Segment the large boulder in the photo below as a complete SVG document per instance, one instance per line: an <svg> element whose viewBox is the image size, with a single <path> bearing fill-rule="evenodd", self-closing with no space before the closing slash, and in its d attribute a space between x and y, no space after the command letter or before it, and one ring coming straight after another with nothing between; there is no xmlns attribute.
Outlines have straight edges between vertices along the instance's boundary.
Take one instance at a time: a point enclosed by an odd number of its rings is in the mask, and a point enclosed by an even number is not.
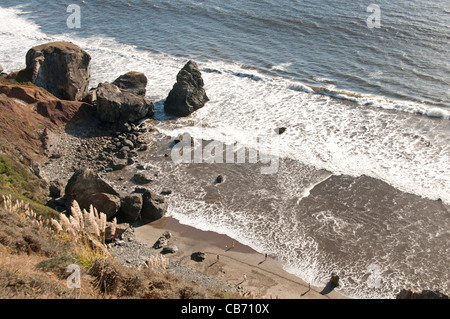
<svg viewBox="0 0 450 319"><path fill-rule="evenodd" d="M177 76L177 80L164 103L164 109L166 113L178 116L186 116L190 114L194 111L204 106L207 101L209 100L203 87L204 83L201 74L197 65L194 61L189 61L179 72Z"/></svg>
<svg viewBox="0 0 450 319"><path fill-rule="evenodd" d="M89 195L81 200L83 207L90 205L98 209L97 210L106 214L108 220L112 220L115 217L121 206L121 201L119 197L115 195L107 193L96 193Z"/></svg>
<svg viewBox="0 0 450 319"><path fill-rule="evenodd" d="M18 80L23 81L30 81L34 84L45 89L58 98L64 100L81 101L88 93L88 88L91 74L90 63L91 59L90 55L73 43L67 42L53 42L34 47L29 50L26 56L26 69L19 72L18 76Z"/></svg>
<svg viewBox="0 0 450 319"><path fill-rule="evenodd" d="M154 104L143 97L127 92L121 90L118 86L106 82L98 85L96 92L97 102L96 100L97 115L102 121L115 123L118 122L133 122L141 119L147 116L150 117L154 115Z"/></svg>
<svg viewBox="0 0 450 319"><path fill-rule="evenodd" d="M142 195L143 199L143 203L141 211L141 219L146 222L151 222L159 219L163 217L167 212L168 204L165 199L165 198L151 191L147 190Z"/></svg>
<svg viewBox="0 0 450 319"><path fill-rule="evenodd" d="M81 209L88 209L91 204L100 212L104 212L110 221L113 218L119 209L121 204L119 195L109 184L99 177L97 173L89 169L82 169L75 172L69 180L66 186L65 191L68 206L71 207L73 200L77 201Z"/></svg>
<svg viewBox="0 0 450 319"><path fill-rule="evenodd" d="M140 213L142 208L143 203L142 194L131 194L122 198L121 207L118 212L117 216L119 220L127 223L133 223L137 221L140 217Z"/></svg>
<svg viewBox="0 0 450 319"><path fill-rule="evenodd" d="M115 85L122 91L132 93L139 96L145 96L146 92L146 88L148 80L144 73L130 71L125 74L118 77L113 83Z"/></svg>

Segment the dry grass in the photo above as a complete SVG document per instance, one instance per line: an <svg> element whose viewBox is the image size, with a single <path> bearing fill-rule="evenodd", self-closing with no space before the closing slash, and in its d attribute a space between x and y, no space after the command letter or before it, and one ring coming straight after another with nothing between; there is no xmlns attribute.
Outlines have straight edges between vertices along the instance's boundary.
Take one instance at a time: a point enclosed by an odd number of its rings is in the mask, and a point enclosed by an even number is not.
<svg viewBox="0 0 450 319"><path fill-rule="evenodd" d="M112 259L96 259L90 273L96 277L96 284L105 297L110 298L130 298L153 299L207 299L211 298L215 299L224 297L224 293L221 289L207 288L189 283L172 274L165 272L156 272L149 269L145 269L139 270L123 266Z"/></svg>
<svg viewBox="0 0 450 319"><path fill-rule="evenodd" d="M4 197L0 213L0 298L47 298L51 299L68 298L90 298L175 299L196 299L232 297L236 298L240 296L226 294L218 288L206 288L183 280L176 276L165 271L166 263L164 258L156 257L149 261L150 268L144 269L129 268L118 263L107 251L104 245L104 217L93 209L82 212L76 206L72 211L72 216L57 220L44 219L35 214L30 206L19 200L13 201L11 197ZM82 267L81 289L67 288L67 266L74 263Z"/></svg>
<svg viewBox="0 0 450 319"><path fill-rule="evenodd" d="M56 269L52 271L44 271L36 266L40 263L45 262L46 258L35 254L29 255L23 254L19 254L7 247L0 246L0 299L74 299L78 298L89 299L102 297L100 293L94 289L91 283L92 278L85 275L81 277L82 284L80 289L75 290L67 288L66 279L67 275L65 272L66 265L62 264Z"/></svg>

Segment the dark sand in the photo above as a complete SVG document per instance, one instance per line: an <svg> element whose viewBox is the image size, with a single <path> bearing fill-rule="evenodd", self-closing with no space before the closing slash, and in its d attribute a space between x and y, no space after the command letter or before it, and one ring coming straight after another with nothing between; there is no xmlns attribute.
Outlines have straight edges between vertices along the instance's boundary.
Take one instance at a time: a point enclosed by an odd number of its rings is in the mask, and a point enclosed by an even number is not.
<svg viewBox="0 0 450 319"><path fill-rule="evenodd" d="M347 298L334 290L330 292L321 294L325 287L313 287L309 288L308 284L299 278L285 271L277 261L268 256L266 260L264 255L230 237L210 231L204 231L182 224L170 217L165 217L159 220L135 229L136 239L145 244L152 246L164 231L169 231L172 235L170 242L176 245L179 249L178 253L166 256L171 261L179 261L209 276L218 278L224 283L234 286L241 286L246 291L250 292L249 296L256 298L302 299L340 299ZM202 262L193 261L190 257L192 253L199 251L206 253L206 259ZM248 277L244 282L244 274ZM216 259L219 253L219 260ZM232 246L234 240L234 249Z"/></svg>

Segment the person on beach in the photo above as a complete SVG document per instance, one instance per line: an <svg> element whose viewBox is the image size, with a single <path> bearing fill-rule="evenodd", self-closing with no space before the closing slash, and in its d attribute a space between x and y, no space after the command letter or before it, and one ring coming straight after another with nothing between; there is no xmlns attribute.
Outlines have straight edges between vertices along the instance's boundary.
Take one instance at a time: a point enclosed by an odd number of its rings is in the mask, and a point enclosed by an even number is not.
<svg viewBox="0 0 450 319"><path fill-rule="evenodd" d="M245 282L247 280L247 276L245 273L243 276L243 281Z"/></svg>
<svg viewBox="0 0 450 319"><path fill-rule="evenodd" d="M217 253L217 262L218 262L220 257L219 253Z"/></svg>

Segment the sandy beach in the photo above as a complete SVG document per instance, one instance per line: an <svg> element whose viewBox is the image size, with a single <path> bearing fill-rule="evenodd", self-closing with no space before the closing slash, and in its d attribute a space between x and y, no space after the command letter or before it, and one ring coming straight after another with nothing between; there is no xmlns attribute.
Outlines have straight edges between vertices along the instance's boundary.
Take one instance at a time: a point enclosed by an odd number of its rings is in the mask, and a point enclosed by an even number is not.
<svg viewBox="0 0 450 319"><path fill-rule="evenodd" d="M136 240L149 246L153 245L163 232L168 231L172 234L170 243L175 244L179 249L178 253L165 255L171 261L179 261L208 276L217 278L228 285L236 287L241 286L243 291L247 292L247 296L256 298L291 299L347 299L337 291L324 292L324 287L311 286L299 278L285 271L280 263L268 256L266 260L264 255L243 244L236 240L224 235L209 231L204 231L181 224L172 217L164 217L152 223L135 228ZM206 253L206 259L202 262L193 261L190 257L192 253L198 251ZM243 279L246 274L246 280Z"/></svg>

